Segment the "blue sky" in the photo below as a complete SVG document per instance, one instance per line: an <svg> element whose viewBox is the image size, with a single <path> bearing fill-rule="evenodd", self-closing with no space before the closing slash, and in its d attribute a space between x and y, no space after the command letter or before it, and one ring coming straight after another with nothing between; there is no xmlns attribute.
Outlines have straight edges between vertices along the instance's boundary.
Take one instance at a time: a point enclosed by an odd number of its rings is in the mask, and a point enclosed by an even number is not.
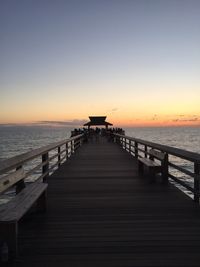
<svg viewBox="0 0 200 267"><path fill-rule="evenodd" d="M161 0L120 0L94 1L40 0L1 0L0 5L0 34L1 38L0 49L0 91L1 95L0 106L1 117L0 122L26 122L42 120L64 120L85 119L89 115L102 115L106 114L119 123L134 123L137 119L146 122L156 113L161 118L169 116L175 117L182 113L186 116L200 116L199 100L200 94L200 15L200 1L192 0L165 1Z"/></svg>

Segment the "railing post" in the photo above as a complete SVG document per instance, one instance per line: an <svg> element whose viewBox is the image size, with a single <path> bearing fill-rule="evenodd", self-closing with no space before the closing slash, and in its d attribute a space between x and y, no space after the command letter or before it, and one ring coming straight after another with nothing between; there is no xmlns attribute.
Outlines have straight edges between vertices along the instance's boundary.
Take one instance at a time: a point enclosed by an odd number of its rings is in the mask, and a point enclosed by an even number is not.
<svg viewBox="0 0 200 267"><path fill-rule="evenodd" d="M119 136L115 137L118 139L116 141L118 145L120 145L120 137Z"/></svg>
<svg viewBox="0 0 200 267"><path fill-rule="evenodd" d="M74 141L72 139L71 144L71 156L74 152Z"/></svg>
<svg viewBox="0 0 200 267"><path fill-rule="evenodd" d="M48 161L49 157L48 152L44 153L46 154L42 154L42 163L44 163L44 165L42 167L42 174L44 175L43 180L44 181L46 181L49 175L49 159Z"/></svg>
<svg viewBox="0 0 200 267"><path fill-rule="evenodd" d="M137 160L138 156L138 144L135 140L135 157Z"/></svg>
<svg viewBox="0 0 200 267"><path fill-rule="evenodd" d="M70 143L70 158L72 154L72 140Z"/></svg>
<svg viewBox="0 0 200 267"><path fill-rule="evenodd" d="M147 145L145 145L145 158L147 158Z"/></svg>
<svg viewBox="0 0 200 267"><path fill-rule="evenodd" d="M131 140L129 138L129 152L131 155Z"/></svg>
<svg viewBox="0 0 200 267"><path fill-rule="evenodd" d="M74 155L75 151L75 140L73 140L72 143L72 152Z"/></svg>
<svg viewBox="0 0 200 267"><path fill-rule="evenodd" d="M68 153L68 143L66 143L66 160L67 160L69 156Z"/></svg>
<svg viewBox="0 0 200 267"><path fill-rule="evenodd" d="M25 187L25 184L24 179L21 180L16 183L16 194L17 194L22 191ZM18 170L22 168L21 164L20 166L19 166L15 169Z"/></svg>
<svg viewBox="0 0 200 267"><path fill-rule="evenodd" d="M121 137L119 137L119 145L122 146L123 149L123 138Z"/></svg>
<svg viewBox="0 0 200 267"><path fill-rule="evenodd" d="M163 182L162 180L163 184L167 184L168 182L168 173L169 165L168 164L169 158L168 154L166 154L163 165L163 170L162 174L163 178L162 176Z"/></svg>
<svg viewBox="0 0 200 267"><path fill-rule="evenodd" d="M194 175L195 173L194 182L194 202L200 203L199 202L199 197L200 181L200 162L195 162L194 165Z"/></svg>
<svg viewBox="0 0 200 267"><path fill-rule="evenodd" d="M62 165L61 164L60 159L61 161L61 154L60 156L61 148L59 145L58 150L58 166Z"/></svg>
<svg viewBox="0 0 200 267"><path fill-rule="evenodd" d="M78 143L78 148L81 147L81 138L79 137L78 141L77 139Z"/></svg>

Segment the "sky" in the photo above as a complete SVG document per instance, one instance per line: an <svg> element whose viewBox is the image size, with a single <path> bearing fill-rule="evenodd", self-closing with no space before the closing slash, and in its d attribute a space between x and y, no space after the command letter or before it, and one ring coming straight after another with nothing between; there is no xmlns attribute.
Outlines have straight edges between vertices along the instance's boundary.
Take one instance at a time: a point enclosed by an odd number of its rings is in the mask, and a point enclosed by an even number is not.
<svg viewBox="0 0 200 267"><path fill-rule="evenodd" d="M200 0L0 0L0 1L0 124L25 123L39 123L44 124L53 122L62 125L85 121L91 115L107 115L107 120L111 122L116 126L157 126L180 125L200 125Z"/></svg>

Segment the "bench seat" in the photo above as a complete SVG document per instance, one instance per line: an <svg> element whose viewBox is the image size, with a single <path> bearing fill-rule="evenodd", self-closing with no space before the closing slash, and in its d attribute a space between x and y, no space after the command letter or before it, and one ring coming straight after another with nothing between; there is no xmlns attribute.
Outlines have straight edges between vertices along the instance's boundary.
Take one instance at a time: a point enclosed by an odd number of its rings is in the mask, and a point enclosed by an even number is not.
<svg viewBox="0 0 200 267"><path fill-rule="evenodd" d="M13 257L17 256L17 252L18 250L17 246L18 226L18 222L33 205L35 203L37 203L37 207L39 211L46 211L46 190L48 185L45 183L37 182L30 184L26 187L19 193L10 201L2 206L0 209L0 244L7 243L9 256Z"/></svg>
<svg viewBox="0 0 200 267"><path fill-rule="evenodd" d="M144 166L148 169L149 179L150 182L154 182L155 180L155 174L160 172L162 171L162 167L158 163L146 158L139 158L138 161L138 170L140 174L143 174L144 172Z"/></svg>
<svg viewBox="0 0 200 267"><path fill-rule="evenodd" d="M143 157L138 158L138 169L139 173L143 174L144 172L144 168L145 166L148 171L150 182L154 182L155 180L155 176L157 173L161 173L163 181L164 181L165 176L164 174L166 170L166 162L167 156L166 158L166 153L154 150L155 149L150 149L148 153L149 154L149 158L141 158ZM158 161L154 161L154 158L158 160ZM158 162L159 160L161 162Z"/></svg>
<svg viewBox="0 0 200 267"><path fill-rule="evenodd" d="M139 162L141 162L147 166L149 167L158 168L158 169L161 168L161 165L156 162L151 160L147 158L139 158L139 160L138 158Z"/></svg>

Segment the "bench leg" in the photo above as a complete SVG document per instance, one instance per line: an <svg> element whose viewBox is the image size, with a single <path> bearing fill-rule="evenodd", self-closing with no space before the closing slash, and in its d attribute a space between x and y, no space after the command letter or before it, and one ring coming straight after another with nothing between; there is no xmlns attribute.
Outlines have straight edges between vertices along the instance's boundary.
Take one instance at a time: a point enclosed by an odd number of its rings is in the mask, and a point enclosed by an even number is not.
<svg viewBox="0 0 200 267"><path fill-rule="evenodd" d="M8 249L8 258L11 259L16 258L18 255L18 234L18 223L16 222L3 222L1 223L0 224L0 237L1 245L2 247L4 243L7 245Z"/></svg>
<svg viewBox="0 0 200 267"><path fill-rule="evenodd" d="M47 190L45 190L42 194L37 201L37 211L40 212L45 212L46 210L46 202L47 194Z"/></svg>

